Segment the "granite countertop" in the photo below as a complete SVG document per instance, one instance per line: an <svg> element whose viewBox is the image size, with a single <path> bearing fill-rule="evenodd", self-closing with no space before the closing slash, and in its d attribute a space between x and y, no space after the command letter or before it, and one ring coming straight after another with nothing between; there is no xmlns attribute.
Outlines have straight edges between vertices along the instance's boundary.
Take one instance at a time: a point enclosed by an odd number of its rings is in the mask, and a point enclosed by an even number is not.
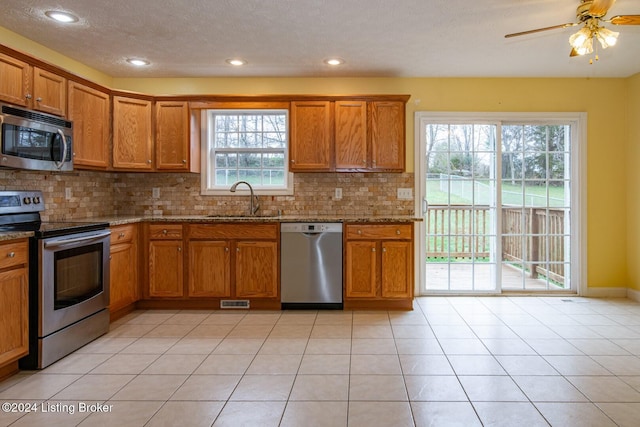
<svg viewBox="0 0 640 427"><path fill-rule="evenodd" d="M292 215L270 216L244 216L222 215L218 216L196 215L170 215L166 216L116 216L92 218L87 218L87 222L107 222L111 226L122 225L143 222L186 222L196 223L239 222L345 222L361 222L384 223L406 223L422 221L422 218L411 216L373 216L369 217L344 215Z"/></svg>
<svg viewBox="0 0 640 427"><path fill-rule="evenodd" d="M30 231L9 231L7 232L0 232L0 241L7 241L17 239L28 238L33 237L34 233Z"/></svg>

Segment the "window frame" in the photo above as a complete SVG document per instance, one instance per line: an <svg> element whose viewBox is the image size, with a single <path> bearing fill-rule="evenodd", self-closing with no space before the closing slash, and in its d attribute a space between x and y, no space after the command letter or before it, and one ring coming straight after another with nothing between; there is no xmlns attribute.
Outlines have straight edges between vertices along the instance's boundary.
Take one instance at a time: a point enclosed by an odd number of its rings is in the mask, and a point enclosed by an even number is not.
<svg viewBox="0 0 640 427"><path fill-rule="evenodd" d="M245 186L239 186L236 192L232 193L229 190L232 184L222 186L218 185L208 186L216 172L215 162L214 131L212 123L216 114L253 114L258 115L276 112L285 114L286 125L285 132L286 145L283 150L279 149L270 149L240 148L228 151L241 153L243 152L278 153L284 152L284 185L275 187L267 186L253 186L254 193L258 195L294 195L294 185L293 174L289 169L290 125L290 111L289 107L271 105L265 106L248 105L230 108L221 107L203 109L201 115L201 195L208 195L245 196L250 194L249 188ZM227 150L217 150L222 152Z"/></svg>

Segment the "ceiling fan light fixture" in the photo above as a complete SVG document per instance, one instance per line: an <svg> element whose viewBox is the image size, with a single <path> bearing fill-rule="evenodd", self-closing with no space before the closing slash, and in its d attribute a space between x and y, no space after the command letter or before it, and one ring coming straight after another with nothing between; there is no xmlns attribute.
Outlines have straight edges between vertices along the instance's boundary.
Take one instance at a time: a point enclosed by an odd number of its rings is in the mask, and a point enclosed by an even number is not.
<svg viewBox="0 0 640 427"><path fill-rule="evenodd" d="M592 52L592 43L593 33L591 29L586 26L577 32L570 36L569 40L569 44L574 48L579 55L583 55L587 53L592 53L587 50L591 47Z"/></svg>
<svg viewBox="0 0 640 427"><path fill-rule="evenodd" d="M605 49L610 46L614 46L616 44L619 33L615 32L603 27L599 27L595 34L603 49Z"/></svg>

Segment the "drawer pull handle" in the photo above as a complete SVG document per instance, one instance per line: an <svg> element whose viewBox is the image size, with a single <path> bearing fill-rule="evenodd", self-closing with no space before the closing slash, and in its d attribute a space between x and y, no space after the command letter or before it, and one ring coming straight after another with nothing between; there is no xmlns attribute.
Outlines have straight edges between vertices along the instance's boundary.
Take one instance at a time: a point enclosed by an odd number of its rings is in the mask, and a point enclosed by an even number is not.
<svg viewBox="0 0 640 427"><path fill-rule="evenodd" d="M15 256L15 252L9 252L7 255L8 258L14 258Z"/></svg>
<svg viewBox="0 0 640 427"><path fill-rule="evenodd" d="M360 235L362 234L362 232L359 228L359 230L357 230L357 234Z"/></svg>
<svg viewBox="0 0 640 427"><path fill-rule="evenodd" d="M167 229L163 229L162 233L165 235L169 234L168 233L168 230Z"/></svg>
<svg viewBox="0 0 640 427"><path fill-rule="evenodd" d="M401 234L401 232L398 228L398 230L396 230L396 234L399 235Z"/></svg>
<svg viewBox="0 0 640 427"><path fill-rule="evenodd" d="M120 233L118 237L120 238L124 238L125 237L125 233Z"/></svg>

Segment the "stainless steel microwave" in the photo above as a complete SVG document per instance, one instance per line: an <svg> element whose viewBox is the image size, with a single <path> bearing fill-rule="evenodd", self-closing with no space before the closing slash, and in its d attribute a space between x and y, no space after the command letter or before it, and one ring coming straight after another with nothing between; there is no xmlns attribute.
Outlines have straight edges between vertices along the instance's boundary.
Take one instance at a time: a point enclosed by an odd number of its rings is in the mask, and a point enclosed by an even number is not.
<svg viewBox="0 0 640 427"><path fill-rule="evenodd" d="M1 132L0 137L0 166L19 169L51 171L69 171L73 170L72 122L56 116L19 108L6 104L0 103L1 110L0 117Z"/></svg>

